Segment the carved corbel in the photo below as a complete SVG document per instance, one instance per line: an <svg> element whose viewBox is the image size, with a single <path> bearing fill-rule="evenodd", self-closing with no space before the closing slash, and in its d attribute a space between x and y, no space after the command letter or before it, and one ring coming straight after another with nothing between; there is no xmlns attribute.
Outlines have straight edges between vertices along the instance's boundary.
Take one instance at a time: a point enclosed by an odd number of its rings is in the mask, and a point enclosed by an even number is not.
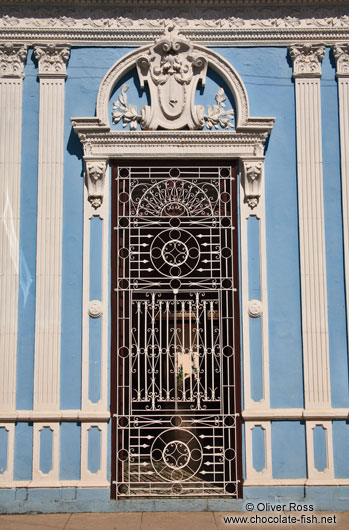
<svg viewBox="0 0 349 530"><path fill-rule="evenodd" d="M309 44L305 44L301 45L294 45L289 48L289 52L293 63L293 78L302 77L321 77L321 66L323 58L325 54L325 46L322 44L315 45Z"/></svg>
<svg viewBox="0 0 349 530"><path fill-rule="evenodd" d="M242 180L244 191L244 200L252 210L258 205L261 194L261 190L263 167L263 160L243 160L241 163L241 168Z"/></svg>
<svg viewBox="0 0 349 530"><path fill-rule="evenodd" d="M336 62L336 73L337 77L349 77L349 44L339 44L341 45L335 44L332 49Z"/></svg>
<svg viewBox="0 0 349 530"><path fill-rule="evenodd" d="M95 160L93 161L86 161L85 165L86 171L86 183L88 191L88 200L91 204L94 209L98 209L102 205L103 201L104 190L105 176L107 166L107 162L104 160Z"/></svg>
<svg viewBox="0 0 349 530"><path fill-rule="evenodd" d="M27 53L27 45L19 45L11 43L4 43L0 45L0 77L13 78L24 78L24 64L26 59Z"/></svg>
<svg viewBox="0 0 349 530"><path fill-rule="evenodd" d="M38 74L39 77L66 77L66 67L70 54L70 46L51 43L53 44L38 45L34 46L34 54L38 62L39 69Z"/></svg>

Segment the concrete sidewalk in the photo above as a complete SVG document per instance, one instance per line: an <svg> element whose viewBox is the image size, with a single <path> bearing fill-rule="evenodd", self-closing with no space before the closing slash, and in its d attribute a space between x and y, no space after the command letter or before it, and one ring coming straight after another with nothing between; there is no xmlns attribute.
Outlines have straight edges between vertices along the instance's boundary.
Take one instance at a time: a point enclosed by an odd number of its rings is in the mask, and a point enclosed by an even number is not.
<svg viewBox="0 0 349 530"><path fill-rule="evenodd" d="M139 513L57 514L18 515L0 515L0 530L30 530L34 529L61 530L221 530L231 528L260 528L278 530L312 528L316 530L320 528L331 528L335 530L349 530L349 512L314 512L310 513L302 512L272 513L212 512L137 512ZM257 522L246 524L236 521L224 522L223 517L229 516L234 517L253 517L257 515L261 518L266 517L294 516L300 520L301 516L309 517L316 516L307 524L294 524L265 522L261 519Z"/></svg>

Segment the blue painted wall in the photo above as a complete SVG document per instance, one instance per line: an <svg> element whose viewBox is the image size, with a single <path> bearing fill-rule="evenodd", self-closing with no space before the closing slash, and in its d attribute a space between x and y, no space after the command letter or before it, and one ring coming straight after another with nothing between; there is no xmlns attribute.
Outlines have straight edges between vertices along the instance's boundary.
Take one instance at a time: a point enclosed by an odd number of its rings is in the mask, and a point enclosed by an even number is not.
<svg viewBox="0 0 349 530"><path fill-rule="evenodd" d="M306 446L305 427L304 422L294 421L273 421L271 425L272 455L272 464L273 478L279 479L286 478L306 478Z"/></svg>

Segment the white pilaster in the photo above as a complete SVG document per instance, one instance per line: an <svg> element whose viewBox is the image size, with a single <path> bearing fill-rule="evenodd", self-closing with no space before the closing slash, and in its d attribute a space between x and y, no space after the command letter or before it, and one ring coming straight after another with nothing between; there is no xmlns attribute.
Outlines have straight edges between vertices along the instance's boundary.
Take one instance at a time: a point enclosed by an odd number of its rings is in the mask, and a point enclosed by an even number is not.
<svg viewBox="0 0 349 530"><path fill-rule="evenodd" d="M269 356L268 313L266 249L265 214L264 173L264 157L243 159L240 165L241 173L240 212L241 234L241 271L243 349L244 377L244 410L266 408L270 407ZM248 271L249 267L248 240L247 222L250 217L256 217L259 222L259 242L260 290L261 300L249 300L249 284ZM250 318L261 318L261 329L262 371L261 375L263 391L262 399L257 402L252 399L251 379L250 322Z"/></svg>
<svg viewBox="0 0 349 530"><path fill-rule="evenodd" d="M253 422L245 421L245 428L246 450L246 481L254 481L258 483L263 483L272 479L272 459L271 436L271 424L269 421L259 422ZM254 467L253 456L253 428L259 427L263 430L264 436L264 468L258 472Z"/></svg>
<svg viewBox="0 0 349 530"><path fill-rule="evenodd" d="M62 267L62 218L63 172L64 112L64 84L66 76L66 64L69 57L69 46L51 45L35 46L34 52L39 64L40 96L39 123L38 186L37 245L35 347L34 378L34 408L47 410L60 409L60 359L61 337L61 289Z"/></svg>
<svg viewBox="0 0 349 530"><path fill-rule="evenodd" d="M108 308L109 286L108 282L109 236L109 180L108 161L104 159L89 159L85 158L84 210L83 269L83 315L82 352L82 411L106 411L108 407L108 395L107 391L108 385ZM89 345L90 341L90 318L101 318L100 371L100 399L94 404L89 398L90 354ZM101 264L102 276L100 280L101 284L101 300L90 300L90 286L91 276L97 273L90 267L91 233L90 224L93 217L99 217L102 224L101 234L102 240Z"/></svg>
<svg viewBox="0 0 349 530"><path fill-rule="evenodd" d="M0 298L1 302L0 321L0 409L4 411L15 410L16 406L16 376L18 301L19 269L20 196L21 162L22 108L22 88L24 63L27 55L27 46L10 44L0 44L0 191Z"/></svg>
<svg viewBox="0 0 349 530"><path fill-rule="evenodd" d="M297 165L298 187L300 255L302 314L303 355L304 375L305 409L331 408L329 361L329 353L327 299L323 191L321 108L320 93L321 64L325 51L324 45L295 45L290 48L290 54L293 61L293 74L295 79L297 142Z"/></svg>
<svg viewBox="0 0 349 530"><path fill-rule="evenodd" d="M336 61L336 74L338 82L339 115L340 131L341 167L342 199L343 217L344 258L345 272L346 305L347 311L347 333L349 338L349 43L342 45L334 45L333 51Z"/></svg>

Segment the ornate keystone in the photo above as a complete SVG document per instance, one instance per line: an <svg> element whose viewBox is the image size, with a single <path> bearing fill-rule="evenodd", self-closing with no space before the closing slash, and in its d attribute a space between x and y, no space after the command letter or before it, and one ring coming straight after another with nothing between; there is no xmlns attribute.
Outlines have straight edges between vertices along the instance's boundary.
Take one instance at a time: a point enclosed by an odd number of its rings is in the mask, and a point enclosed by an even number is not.
<svg viewBox="0 0 349 530"><path fill-rule="evenodd" d="M105 174L107 165L106 161L100 160L90 161L86 162L86 180L88 191L88 199L92 206L96 209L102 205L104 192L104 188Z"/></svg>
<svg viewBox="0 0 349 530"><path fill-rule="evenodd" d="M18 45L11 43L0 44L0 77L20 78L24 78L24 64L26 59L27 53L27 45Z"/></svg>
<svg viewBox="0 0 349 530"><path fill-rule="evenodd" d="M70 55L70 46L55 44L48 44L46 45L38 45L34 47L34 53L35 57L38 61L39 68L38 77L48 77L55 76L66 77L66 65Z"/></svg>
<svg viewBox="0 0 349 530"><path fill-rule="evenodd" d="M305 44L303 45L294 45L289 48L290 56L293 62L293 78L302 77L321 77L321 65L325 52L325 46L321 44L317 45Z"/></svg>
<svg viewBox="0 0 349 530"><path fill-rule="evenodd" d="M336 62L336 73L337 77L343 76L344 77L349 77L349 44L345 44L341 45L334 45L332 49Z"/></svg>
<svg viewBox="0 0 349 530"><path fill-rule="evenodd" d="M242 170L243 184L245 195L245 201L252 210L258 205L261 192L261 180L263 168L263 161L256 161L242 160Z"/></svg>

